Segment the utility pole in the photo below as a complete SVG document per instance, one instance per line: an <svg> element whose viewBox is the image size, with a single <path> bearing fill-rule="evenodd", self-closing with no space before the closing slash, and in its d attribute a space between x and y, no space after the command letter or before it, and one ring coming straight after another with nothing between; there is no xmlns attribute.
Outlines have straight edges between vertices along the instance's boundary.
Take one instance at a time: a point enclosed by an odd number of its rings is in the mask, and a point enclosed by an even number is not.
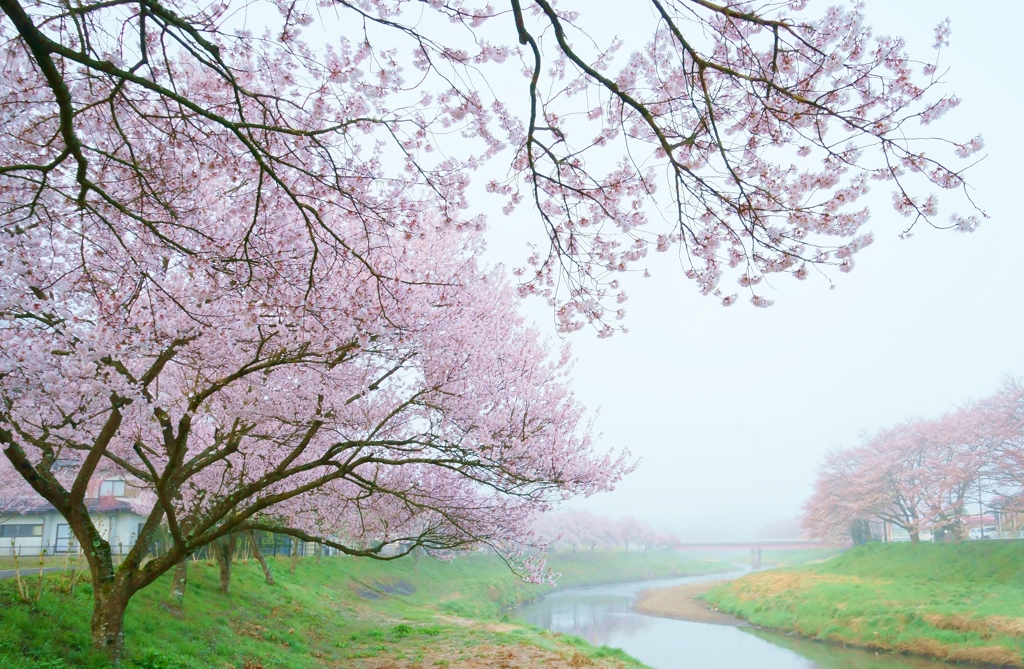
<svg viewBox="0 0 1024 669"><path fill-rule="evenodd" d="M980 534L981 539L985 539L984 515L983 510L982 497L981 480L979 475L977 483L978 489L979 499L978 497L979 505L979 512Z"/></svg>

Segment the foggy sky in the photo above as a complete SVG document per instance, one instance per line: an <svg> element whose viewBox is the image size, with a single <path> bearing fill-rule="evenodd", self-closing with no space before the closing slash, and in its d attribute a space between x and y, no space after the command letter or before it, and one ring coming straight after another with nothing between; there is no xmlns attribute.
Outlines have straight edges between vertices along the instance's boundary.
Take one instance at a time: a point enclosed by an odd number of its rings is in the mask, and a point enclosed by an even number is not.
<svg viewBox="0 0 1024 669"><path fill-rule="evenodd" d="M1005 375L1024 376L1021 253L1024 243L1020 206L1024 94L1015 46L1022 40L1024 2L991 2L984 13L955 0L868 0L865 14L877 33L906 36L912 56L929 59L934 25L947 16L952 19L952 42L940 61L949 68L943 92L955 92L964 102L940 123L937 132L964 140L981 131L986 142L986 159L967 174L976 200L992 217L970 235L919 227L911 240L897 239L908 221L891 210L890 185L876 186L870 200L875 244L859 254L852 274L834 274L835 289L818 277L800 283L780 277L761 293L777 302L771 309L757 309L744 302L726 310L717 299L701 297L673 253L653 255L646 264L655 276L625 280L628 334L598 341L588 329L569 336L577 362L573 373L575 393L589 407L601 411L597 424L602 448L628 447L643 462L615 491L571 504L611 516L637 515L688 538L743 538L771 521L796 516L810 489L816 467L829 447L854 445L862 431L873 431L910 416L932 416L994 391ZM502 237L501 226L540 226L529 214L514 221L492 215L491 257L518 265L526 255L521 243ZM534 299L526 309L554 339L551 309Z"/></svg>

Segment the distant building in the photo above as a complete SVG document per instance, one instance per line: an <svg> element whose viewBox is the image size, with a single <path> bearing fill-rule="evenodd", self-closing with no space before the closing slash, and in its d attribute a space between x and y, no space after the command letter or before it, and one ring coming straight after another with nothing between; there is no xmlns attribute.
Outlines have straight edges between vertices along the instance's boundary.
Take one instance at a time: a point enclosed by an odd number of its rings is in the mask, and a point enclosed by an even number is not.
<svg viewBox="0 0 1024 669"><path fill-rule="evenodd" d="M25 556L78 554L79 547L66 519L50 504L41 498L33 500L21 500L17 507L21 511L0 513L0 556ZM86 506L89 514L100 535L108 541L114 554L126 554L131 550L148 514L148 508L141 508L138 489L125 476L110 475L98 477L87 489Z"/></svg>
<svg viewBox="0 0 1024 669"><path fill-rule="evenodd" d="M991 522L996 526L998 532L1008 538L1024 538L1024 493L1015 495L995 497L988 505L992 512Z"/></svg>

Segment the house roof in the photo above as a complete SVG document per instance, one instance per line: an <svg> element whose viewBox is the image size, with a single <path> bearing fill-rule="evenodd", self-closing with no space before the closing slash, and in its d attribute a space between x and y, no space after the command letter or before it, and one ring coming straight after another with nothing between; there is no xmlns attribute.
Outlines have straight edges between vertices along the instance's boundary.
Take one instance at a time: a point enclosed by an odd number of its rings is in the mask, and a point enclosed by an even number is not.
<svg viewBox="0 0 1024 669"><path fill-rule="evenodd" d="M90 513L111 513L132 512L133 510L129 502L112 497L103 497L85 500L87 511ZM51 503L45 502L40 505L27 510L23 515L39 515L58 511Z"/></svg>

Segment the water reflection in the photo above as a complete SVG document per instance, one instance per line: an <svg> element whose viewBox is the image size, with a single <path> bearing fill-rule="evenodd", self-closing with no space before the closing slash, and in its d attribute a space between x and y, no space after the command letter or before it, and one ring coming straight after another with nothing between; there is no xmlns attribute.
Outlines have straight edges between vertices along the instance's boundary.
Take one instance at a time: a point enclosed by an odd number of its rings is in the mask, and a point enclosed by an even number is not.
<svg viewBox="0 0 1024 669"><path fill-rule="evenodd" d="M648 624L645 616L631 615L629 598L595 597L582 600L571 598L566 601L560 602L558 607L543 607L528 619L533 624L549 629L576 635L598 645L608 645L603 640L614 634L635 634Z"/></svg>
<svg viewBox="0 0 1024 669"><path fill-rule="evenodd" d="M841 669L952 669L952 664L837 647L759 630L688 622L646 616L632 611L632 603L642 590L713 579L734 578L745 572L730 574L561 590L517 610L517 617L531 624L581 637L593 644L620 648L655 669Z"/></svg>

